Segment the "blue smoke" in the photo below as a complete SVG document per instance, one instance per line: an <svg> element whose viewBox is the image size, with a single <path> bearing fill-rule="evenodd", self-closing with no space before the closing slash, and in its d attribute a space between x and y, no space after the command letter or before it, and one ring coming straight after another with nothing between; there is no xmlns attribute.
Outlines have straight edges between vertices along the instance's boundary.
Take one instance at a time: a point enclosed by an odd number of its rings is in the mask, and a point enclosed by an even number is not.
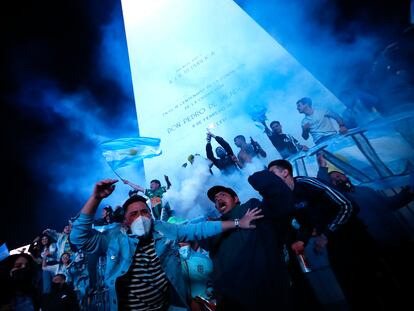
<svg viewBox="0 0 414 311"><path fill-rule="evenodd" d="M397 10L403 7L408 16L409 10L409 4L405 7L401 5L390 5L388 12L389 16L398 15L400 19L399 24L389 18L386 22L382 15L382 24L375 19L378 9L387 10L379 4L371 4L371 8L360 7L356 12L365 17L345 20L343 11L339 11L338 4L342 5L343 10L347 3L335 1L320 0L314 1L275 1L236 1L246 12L266 30L323 84L335 94L339 95L342 91L362 89L373 92L387 101L390 97L402 100L413 99L413 91L408 82L412 77L402 77L402 75L393 75L389 72L375 73L374 65L383 62L376 71L385 69L394 59L380 57L386 46L402 38L404 43L408 42L408 34L403 34L402 30L409 25L408 17ZM409 51L413 51L412 42L410 47L404 46ZM401 66L412 66L412 64L401 64ZM405 17L406 21L400 22ZM387 111L387 106L382 109Z"/></svg>
<svg viewBox="0 0 414 311"><path fill-rule="evenodd" d="M106 164L97 146L101 140L122 137L131 137L139 134L131 82L128 55L120 5L106 4L103 8L112 14L97 12L102 2L97 2L88 14L96 13L93 27L100 29L99 36L90 48L90 55L84 55L91 67L80 72L89 73L90 77L82 77L70 88L65 87L56 75L37 72L23 72L15 75L26 76L20 80L19 94L12 99L19 105L19 111L35 125L33 130L39 134L36 139L19 148L32 174L33 183L40 183L43 193L38 195L32 207L40 212L36 221L39 230L45 227L60 229L68 218L76 214L91 192L94 183L101 178L116 177ZM395 102L386 100L398 93L403 100L412 96L412 86L400 88L407 80L405 76L387 75L388 79L377 80L378 75L367 76L366 72L372 72L371 68L376 61L378 72L387 67L388 53L381 53L397 30L379 26L375 32L356 21L340 26L338 22L340 13L331 1L324 0L308 1L291 0L279 1L241 1L235 1L319 80L335 94L345 90L360 88L369 89L375 88L386 101L385 106ZM264 103L269 102L274 94L262 94L252 106L242 108L251 111L252 117L263 115ZM124 172L124 177L143 186L145 182L141 165ZM129 189L119 182L119 189L107 203L114 205L121 203L125 198ZM278 83L270 78L257 81L257 94L264 83ZM19 51L22 58L25 52ZM293 101L285 104L295 105Z"/></svg>

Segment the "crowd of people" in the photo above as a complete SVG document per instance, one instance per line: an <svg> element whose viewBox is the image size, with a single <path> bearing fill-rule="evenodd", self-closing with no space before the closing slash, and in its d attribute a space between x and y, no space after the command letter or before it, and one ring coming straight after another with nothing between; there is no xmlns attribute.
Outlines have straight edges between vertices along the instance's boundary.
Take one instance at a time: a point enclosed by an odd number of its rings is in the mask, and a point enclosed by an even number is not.
<svg viewBox="0 0 414 311"><path fill-rule="evenodd" d="M263 119L264 132L281 156L248 177L248 183L262 197L241 202L238 193L226 184L226 178L241 171L256 157L264 161L267 154L253 138L248 144L244 135L235 136L234 143L241 150L236 155L225 138L207 132L206 156L221 172L222 183L204 190L219 216L213 219L203 216L193 219L182 219L175 214L175 208L162 198L172 185L169 178L165 176L166 187L158 179L151 180L149 189L127 180L121 181L132 188L124 203L114 208L105 205L100 218L96 219L96 213L103 200L115 191L117 179L106 179L96 183L89 198L80 211L61 232L46 228L31 244L29 252L11 256L2 263L2 284L9 284L1 301L1 310L141 310L330 310L358 310L364 308L386 310L404 305L410 295L405 285L412 277L408 253L413 250L412 240L395 218L393 211L409 204L414 198L413 185L406 187L393 197L381 196L371 188L353 185L350 179L342 172L328 169L328 162L318 153L319 172L317 177L295 176L288 157L308 148L292 136L283 133L280 121L272 121L269 128ZM297 111L305 115L302 124L302 136L305 140L311 137L318 144L353 127L335 113L312 108L312 99L306 97L297 101ZM219 145L213 154L212 139Z"/></svg>
<svg viewBox="0 0 414 311"><path fill-rule="evenodd" d="M339 133L344 135L350 129L366 124L379 118L380 114L374 109L371 97L364 93L365 97L359 96L345 96L345 91L343 97L347 104L347 108L341 116L334 112L324 109L315 109L311 98L305 97L298 100L296 104L296 108L300 114L305 114L301 123L302 137L305 141L312 137L315 145L328 140ZM266 151L261 147L259 143L250 137L250 143L247 142L244 135L237 135L234 139L234 143L240 150L236 156L228 142L223 137L217 136L208 131L207 136L206 153L207 159L211 160L211 166L216 166L223 174L229 174L238 169L242 169L246 164L251 163L254 158L258 158L263 159L267 157ZM301 144L296 138L289 134L283 133L282 124L278 121L270 121L270 129L266 123L266 116L264 115L259 118L264 128L264 132L279 154L281 158L286 159L296 154L301 151L309 151L308 146ZM213 154L211 142L213 137L219 145L215 150L216 156ZM355 117L359 110L364 109L365 120L361 116ZM365 106L368 105L375 113L370 114L365 112L368 108ZM191 155L188 160L191 164L195 156ZM370 100L367 105L366 100L361 100L367 96Z"/></svg>

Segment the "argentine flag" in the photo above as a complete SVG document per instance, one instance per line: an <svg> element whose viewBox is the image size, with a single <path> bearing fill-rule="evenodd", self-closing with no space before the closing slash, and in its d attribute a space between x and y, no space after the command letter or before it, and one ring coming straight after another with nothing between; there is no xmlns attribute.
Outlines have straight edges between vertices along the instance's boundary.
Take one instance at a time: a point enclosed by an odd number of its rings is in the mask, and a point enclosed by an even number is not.
<svg viewBox="0 0 414 311"><path fill-rule="evenodd" d="M3 243L0 247L0 261L1 261L8 257L10 254L8 249L6 243Z"/></svg>
<svg viewBox="0 0 414 311"><path fill-rule="evenodd" d="M102 153L110 167L114 170L123 167L135 164L145 158L149 158L159 156L162 152L160 148L160 138L140 137L137 138L123 138L102 142L100 146Z"/></svg>

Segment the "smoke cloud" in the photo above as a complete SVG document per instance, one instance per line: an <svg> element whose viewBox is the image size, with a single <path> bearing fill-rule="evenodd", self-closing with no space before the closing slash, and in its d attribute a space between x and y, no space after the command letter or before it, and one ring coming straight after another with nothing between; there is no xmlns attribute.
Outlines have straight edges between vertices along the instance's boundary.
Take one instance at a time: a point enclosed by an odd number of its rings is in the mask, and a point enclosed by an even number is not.
<svg viewBox="0 0 414 311"><path fill-rule="evenodd" d="M104 139L135 136L139 134L131 82L128 55L120 3L109 1L91 1L86 5L82 2L64 9L65 16L49 3L40 4L29 14L16 9L20 21L28 21L23 27L11 25L15 32L7 36L9 76L14 85L8 94L9 112L16 114L10 123L12 133L17 133L7 142L19 163L11 165L6 174L10 176L25 176L25 180L10 182L11 190L6 202L15 203L23 191L32 201L17 201L22 212L29 210L37 216L30 225L23 224L17 214L11 214L10 226L3 235L12 247L26 244L35 233L46 227L61 229L68 218L77 213L91 192L96 180L115 176L104 161L97 146ZM387 108L399 106L401 110L412 107L412 78L404 70L387 72L387 64L394 55L392 48L384 50L401 32L401 24L389 19L386 24L373 19L370 28L356 16L351 20L331 1L246 1L238 0L238 4L266 30L321 82L337 96L343 90L362 88L377 93L382 100L381 109L387 113L392 112ZM176 211L186 217L192 217L205 212L212 212L212 204L206 196L207 189L216 183L232 187L243 201L258 195L247 182L248 175L262 168L263 163L254 163L237 175L224 178L215 168L213 177L206 169L206 163L201 160L183 170L182 176L172 181L173 185L166 197ZM301 86L291 85L285 89L263 94L256 102L268 103L279 97L284 105L293 105L298 98L289 96L290 90ZM126 168L119 172L122 177L142 185L156 176L145 177L141 166ZM121 204L127 196L128 187L119 182L116 191L105 203L113 205ZM32 15L42 17L43 23L34 23ZM261 83L278 83L264 80L255 82L259 91ZM259 103L250 114L261 114ZM298 131L292 126L288 125L283 128L288 132ZM396 14L396 10L390 13L391 18ZM405 102L405 106L394 103ZM22 172L11 171L17 168ZM405 63L399 63L404 69Z"/></svg>

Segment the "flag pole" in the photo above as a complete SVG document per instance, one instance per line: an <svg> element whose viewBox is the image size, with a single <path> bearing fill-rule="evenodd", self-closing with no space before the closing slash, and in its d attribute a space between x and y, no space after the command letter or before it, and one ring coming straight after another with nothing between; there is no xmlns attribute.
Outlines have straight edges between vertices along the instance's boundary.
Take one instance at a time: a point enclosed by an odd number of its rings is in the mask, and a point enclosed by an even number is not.
<svg viewBox="0 0 414 311"><path fill-rule="evenodd" d="M114 173L118 178L119 176L119 178L122 182L124 179L117 173L115 169L112 169Z"/></svg>

